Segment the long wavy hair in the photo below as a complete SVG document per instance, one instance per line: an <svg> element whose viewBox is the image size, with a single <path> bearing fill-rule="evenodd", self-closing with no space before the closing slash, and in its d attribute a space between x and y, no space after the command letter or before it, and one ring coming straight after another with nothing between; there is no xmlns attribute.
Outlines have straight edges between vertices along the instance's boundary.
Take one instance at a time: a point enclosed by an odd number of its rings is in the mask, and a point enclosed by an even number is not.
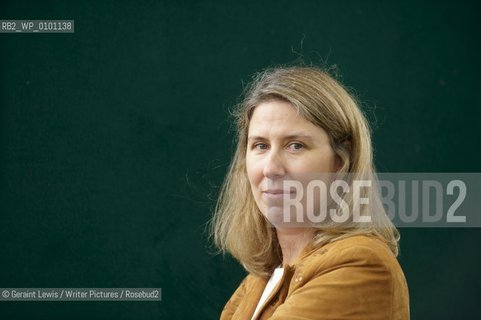
<svg viewBox="0 0 481 320"><path fill-rule="evenodd" d="M288 102L297 108L299 114L312 123L324 129L329 136L332 149L342 162L342 167L338 172L349 174L351 179L367 177L376 181L370 132L367 120L353 97L342 85L326 72L314 67L278 67L265 70L255 75L244 93L242 102L238 104L233 114L236 126L236 149L220 193L210 225L210 233L217 248L224 253L228 252L239 261L249 273L268 277L273 269L283 261L275 230L260 211L254 199L247 175L246 164L247 138L250 120L255 108L263 102L275 99L280 99ZM317 227L312 243L314 247L355 235L375 235L385 242L394 254L398 254L399 233L387 215L381 203L376 184L364 191L363 197L369 197L369 206L364 206L361 215L371 216L371 223L360 223L350 220L343 223L325 223ZM352 207L352 193L347 193L343 199Z"/></svg>

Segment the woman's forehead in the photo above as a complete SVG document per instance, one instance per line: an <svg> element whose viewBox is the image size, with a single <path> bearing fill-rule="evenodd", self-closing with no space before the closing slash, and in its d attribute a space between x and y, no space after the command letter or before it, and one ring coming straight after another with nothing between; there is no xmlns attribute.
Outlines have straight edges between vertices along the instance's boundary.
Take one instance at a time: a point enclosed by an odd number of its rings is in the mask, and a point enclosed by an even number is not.
<svg viewBox="0 0 481 320"><path fill-rule="evenodd" d="M277 100L274 100L262 103L257 106L254 111L250 121L248 135L249 139L259 138L275 137L280 136L284 138L310 138L321 135L327 135L325 131L321 127L317 126L303 117L293 105L288 102Z"/></svg>

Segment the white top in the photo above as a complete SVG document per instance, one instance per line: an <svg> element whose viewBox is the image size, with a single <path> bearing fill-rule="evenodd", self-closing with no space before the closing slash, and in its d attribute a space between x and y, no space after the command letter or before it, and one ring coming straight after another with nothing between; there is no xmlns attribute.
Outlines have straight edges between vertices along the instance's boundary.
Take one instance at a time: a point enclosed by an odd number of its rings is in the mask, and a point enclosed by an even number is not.
<svg viewBox="0 0 481 320"><path fill-rule="evenodd" d="M254 313L251 319L252 320L255 318L258 312L262 307L266 301L269 296L280 281L282 277L284 272L284 268L280 267L275 269L270 278L265 288L261 297Z"/></svg>

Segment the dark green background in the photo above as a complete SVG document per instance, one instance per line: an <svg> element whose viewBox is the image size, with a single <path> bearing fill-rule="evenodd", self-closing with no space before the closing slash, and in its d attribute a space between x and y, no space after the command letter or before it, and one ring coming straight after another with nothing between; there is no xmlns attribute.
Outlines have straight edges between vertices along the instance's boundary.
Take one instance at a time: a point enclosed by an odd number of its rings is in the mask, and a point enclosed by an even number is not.
<svg viewBox="0 0 481 320"><path fill-rule="evenodd" d="M169 319L215 319L244 273L235 261L210 254L204 230L232 151L232 134L227 115L252 73L268 66L292 62L300 57L315 64L336 65L346 85L355 89L373 123L376 164L380 172L481 172L479 128L481 100L480 79L480 30L481 6L479 1L216 1L0 1L0 19L75 19L75 34L0 34L0 287L162 287L162 302L0 302L0 319L54 318ZM479 319L481 295L481 229L402 229L400 260L410 286L412 319Z"/></svg>

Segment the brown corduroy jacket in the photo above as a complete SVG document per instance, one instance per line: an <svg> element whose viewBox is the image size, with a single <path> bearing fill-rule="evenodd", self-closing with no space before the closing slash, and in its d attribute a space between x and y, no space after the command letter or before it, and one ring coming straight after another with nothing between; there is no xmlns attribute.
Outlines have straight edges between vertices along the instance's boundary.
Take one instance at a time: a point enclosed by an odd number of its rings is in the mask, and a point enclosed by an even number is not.
<svg viewBox="0 0 481 320"><path fill-rule="evenodd" d="M256 316L255 320L288 320L327 319L398 320L409 320L409 300L407 284L401 268L396 258L385 243L375 237L361 236L353 236L324 245L319 248L306 247L301 254L292 265L285 265L282 278L259 311ZM220 320L250 320L269 279L249 274L243 281L225 306Z"/></svg>

